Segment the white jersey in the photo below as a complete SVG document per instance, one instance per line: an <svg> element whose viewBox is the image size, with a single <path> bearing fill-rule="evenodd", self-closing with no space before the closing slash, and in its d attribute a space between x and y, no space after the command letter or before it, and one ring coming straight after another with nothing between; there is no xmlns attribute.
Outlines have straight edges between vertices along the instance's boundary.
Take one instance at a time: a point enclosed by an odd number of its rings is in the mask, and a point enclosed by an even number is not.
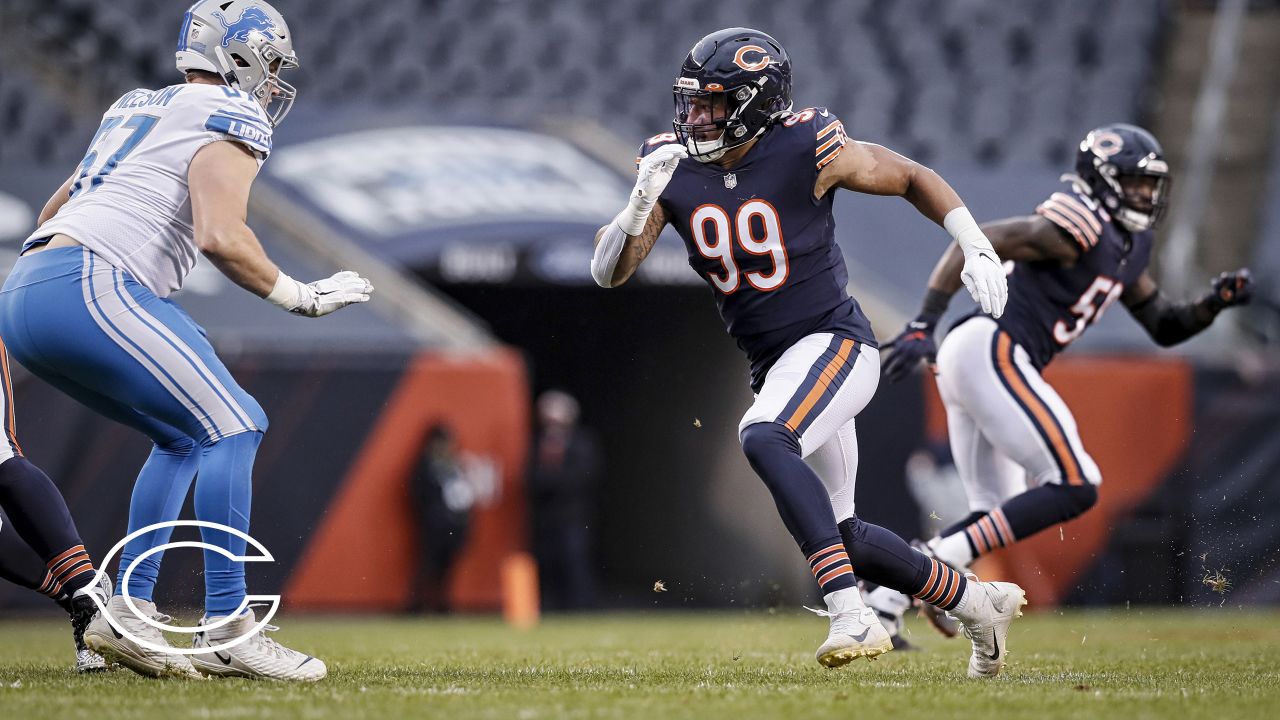
<svg viewBox="0 0 1280 720"><path fill-rule="evenodd" d="M200 148L219 139L237 141L256 153L260 166L271 150L272 129L261 106L247 94L223 85L184 84L153 90L137 89L125 94L108 109L77 172L68 201L55 216L39 227L27 240L27 245L60 232L80 242L112 265L123 270L161 298L180 288L197 260L187 175L190 162Z"/></svg>

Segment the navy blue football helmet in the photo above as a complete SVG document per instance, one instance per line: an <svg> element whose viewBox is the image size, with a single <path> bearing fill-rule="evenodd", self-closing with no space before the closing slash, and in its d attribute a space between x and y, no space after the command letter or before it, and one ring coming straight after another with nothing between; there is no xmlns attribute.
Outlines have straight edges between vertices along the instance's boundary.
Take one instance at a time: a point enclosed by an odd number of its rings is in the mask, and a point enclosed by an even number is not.
<svg viewBox="0 0 1280 720"><path fill-rule="evenodd" d="M1159 142L1146 130L1130 124L1112 124L1093 129L1080 144L1076 164L1076 171L1095 199L1099 200L1122 226L1132 233L1153 229L1165 213L1170 177L1168 165Z"/></svg>
<svg viewBox="0 0 1280 720"><path fill-rule="evenodd" d="M761 134L771 122L791 109L791 64L787 54L776 40L763 32L746 28L729 28L706 35L694 46L686 58L673 89L676 113L673 125L676 134L691 156L702 162L711 162L720 158L729 149L745 144Z"/></svg>

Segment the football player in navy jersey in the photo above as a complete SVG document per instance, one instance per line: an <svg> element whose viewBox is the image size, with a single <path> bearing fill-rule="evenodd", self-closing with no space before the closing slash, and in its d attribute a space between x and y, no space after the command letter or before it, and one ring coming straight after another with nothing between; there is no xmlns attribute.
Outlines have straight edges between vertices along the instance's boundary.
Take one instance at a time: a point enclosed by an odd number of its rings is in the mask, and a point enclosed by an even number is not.
<svg viewBox="0 0 1280 720"><path fill-rule="evenodd" d="M782 520L803 552L824 595L831 631L817 653L818 662L831 668L890 650L891 638L859 596L854 575L928 601L953 613L974 640L969 675L989 678L1000 671L1008 626L1025 600L1022 589L1010 583L981 583L921 554L897 536L854 516L854 479L858 459L854 420L878 385L879 357L870 324L847 290L847 273L834 234L832 207L835 188L903 197L953 236L964 258L963 281L984 310L998 317L1004 308L1007 287L998 257L952 188L934 172L882 147L849 140L840 121L822 107L792 111L790 61L776 39L753 29L731 28L707 35L688 53L676 82L674 132L651 137L641 148L637 183L626 208L597 233L591 272L601 287L617 287L633 274L669 222L685 241L691 265L710 285L728 330L749 358L755 402L740 422L742 450L773 496ZM810 456L819 472L805 463Z"/></svg>
<svg viewBox="0 0 1280 720"><path fill-rule="evenodd" d="M1212 290L1196 301L1177 303L1163 296L1147 270L1152 248L1152 232L1166 207L1169 170L1160 145L1150 133L1133 125L1117 124L1094 129L1080 144L1074 173L1062 177L1067 186L1040 204L1033 215L995 221L982 226L1002 258L1011 261L1009 310L996 320L976 312L959 320L936 349L932 332L959 284L964 257L948 250L933 269L922 311L890 344L884 372L891 381L906 376L922 359L935 369L938 388L946 409L952 453L970 504L970 515L926 543L935 558L963 571L976 558L1082 514L1096 503L1101 473L1082 445L1073 416L1060 397L1041 377L1041 370L1118 299L1161 347L1180 343L1207 328L1222 309L1250 301L1251 281L1247 269L1221 275L1212 283Z"/></svg>

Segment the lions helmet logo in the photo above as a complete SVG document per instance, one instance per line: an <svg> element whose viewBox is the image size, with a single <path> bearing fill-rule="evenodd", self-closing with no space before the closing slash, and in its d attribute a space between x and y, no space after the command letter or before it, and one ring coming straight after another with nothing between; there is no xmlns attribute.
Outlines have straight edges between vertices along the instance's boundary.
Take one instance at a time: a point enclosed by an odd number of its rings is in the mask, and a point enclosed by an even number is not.
<svg viewBox="0 0 1280 720"><path fill-rule="evenodd" d="M225 48L234 40L243 43L248 41L250 33L255 31L260 32L272 41L278 38L275 34L277 27L272 19L260 7L252 6L245 9L235 21L228 23L220 12L215 11L213 15L224 28L224 37L221 44Z"/></svg>
<svg viewBox="0 0 1280 720"><path fill-rule="evenodd" d="M734 57L733 62L738 66L747 71L758 71L768 67L772 60L765 49L757 45L747 45L738 49ZM752 61L746 56L750 53L754 53L759 55L759 59Z"/></svg>

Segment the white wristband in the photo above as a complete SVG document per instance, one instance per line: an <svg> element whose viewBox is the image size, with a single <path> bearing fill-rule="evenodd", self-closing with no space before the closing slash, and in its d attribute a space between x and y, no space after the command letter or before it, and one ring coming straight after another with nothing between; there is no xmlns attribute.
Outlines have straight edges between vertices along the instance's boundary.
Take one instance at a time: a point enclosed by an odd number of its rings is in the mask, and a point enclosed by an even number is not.
<svg viewBox="0 0 1280 720"><path fill-rule="evenodd" d="M280 270L272 290L264 299L290 312L301 304L301 284Z"/></svg>
<svg viewBox="0 0 1280 720"><path fill-rule="evenodd" d="M600 287L607 288L612 287L612 280L617 262L624 247L627 235L616 219L606 227L599 242L596 246L591 263L591 270L593 278Z"/></svg>
<svg viewBox="0 0 1280 720"><path fill-rule="evenodd" d="M636 188L631 195L627 206L615 217L614 222L625 234L635 237L641 234L649 216L652 212L656 199L645 198L642 190Z"/></svg>
<svg viewBox="0 0 1280 720"><path fill-rule="evenodd" d="M943 226L957 243L966 255L975 252L988 251L994 256L994 249L966 207L962 205L949 211L944 218Z"/></svg>

